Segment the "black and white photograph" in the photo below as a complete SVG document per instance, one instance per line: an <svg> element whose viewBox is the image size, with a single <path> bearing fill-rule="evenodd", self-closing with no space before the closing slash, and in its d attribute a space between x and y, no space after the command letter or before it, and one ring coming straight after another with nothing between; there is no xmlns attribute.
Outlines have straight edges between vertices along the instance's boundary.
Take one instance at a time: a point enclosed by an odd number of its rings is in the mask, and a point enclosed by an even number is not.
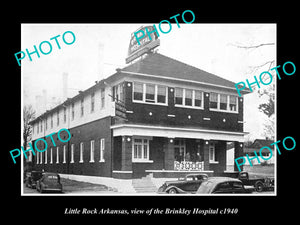
<svg viewBox="0 0 300 225"><path fill-rule="evenodd" d="M295 5L286 2L267 5L250 2L241 2L237 5L230 2L214 3L209 8L199 2L198 7L180 6L176 3L163 5L156 2L141 2L136 5L132 2L114 3L114 7L99 2L69 3L67 8L61 3L40 3L34 7L28 1L25 7L17 4L8 10L3 21L4 52L3 95L3 150L2 175L3 219L20 219L22 223L37 223L76 224L81 222L112 223L116 219L123 223L154 221L159 223L190 222L216 224L215 219L223 223L270 223L282 218L290 220L297 215L298 208L292 202L297 201L297 176L298 172L297 125L299 120L297 105L297 42Z"/></svg>
<svg viewBox="0 0 300 225"><path fill-rule="evenodd" d="M63 193L73 195L167 195L171 194L208 195L214 194L237 195L276 195L276 152L274 144L276 133L276 70L264 74L276 65L276 24L204 24L170 23L164 22L155 27L150 24L22 24L22 49L26 49L25 57L21 60L23 113L27 135L23 141L28 151L22 167L23 172L22 195L31 195ZM265 146L269 147L260 151Z"/></svg>

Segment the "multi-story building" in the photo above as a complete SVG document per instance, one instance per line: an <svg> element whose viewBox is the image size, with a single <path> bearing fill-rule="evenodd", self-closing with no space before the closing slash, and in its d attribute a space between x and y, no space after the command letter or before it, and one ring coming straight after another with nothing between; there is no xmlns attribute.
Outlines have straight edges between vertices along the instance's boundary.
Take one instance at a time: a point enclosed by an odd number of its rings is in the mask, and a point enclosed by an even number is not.
<svg viewBox="0 0 300 225"><path fill-rule="evenodd" d="M63 128L70 129L71 139L66 143L59 142L56 135L52 135L56 143L55 147L50 138L46 138L48 145L47 151L35 155L36 168L67 174L89 175L122 178L132 178L144 176L151 173L156 177L168 177L181 176L184 172L199 171L211 174L220 174L226 170L226 142L234 142L235 151L234 156L236 158L243 155L244 134L243 129L243 97L238 96L233 82L157 53L151 53L122 69L117 69L116 73L103 80L98 82L93 86L43 114L31 122L33 129L33 142ZM250 92L246 89L241 93L245 94ZM43 141L36 144L42 145ZM41 145L39 149L45 148Z"/></svg>

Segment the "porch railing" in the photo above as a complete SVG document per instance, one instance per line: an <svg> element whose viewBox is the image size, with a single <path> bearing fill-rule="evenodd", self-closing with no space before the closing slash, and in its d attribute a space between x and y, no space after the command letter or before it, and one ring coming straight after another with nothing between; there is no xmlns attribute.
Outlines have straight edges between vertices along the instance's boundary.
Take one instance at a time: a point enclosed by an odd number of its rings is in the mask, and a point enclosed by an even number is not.
<svg viewBox="0 0 300 225"><path fill-rule="evenodd" d="M181 171L203 171L204 167L204 163L203 161L199 162L185 161L180 162L176 161L174 161L174 170Z"/></svg>

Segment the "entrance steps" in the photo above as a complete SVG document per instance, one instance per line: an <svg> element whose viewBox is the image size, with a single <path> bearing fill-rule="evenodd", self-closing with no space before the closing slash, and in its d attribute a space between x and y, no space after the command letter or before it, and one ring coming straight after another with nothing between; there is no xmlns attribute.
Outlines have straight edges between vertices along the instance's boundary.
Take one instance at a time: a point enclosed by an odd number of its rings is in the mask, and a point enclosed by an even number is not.
<svg viewBox="0 0 300 225"><path fill-rule="evenodd" d="M153 183L151 179L151 177L147 176L145 177L140 178L142 179L133 179L132 181L132 185L136 192L137 193L155 193L157 192L157 188Z"/></svg>

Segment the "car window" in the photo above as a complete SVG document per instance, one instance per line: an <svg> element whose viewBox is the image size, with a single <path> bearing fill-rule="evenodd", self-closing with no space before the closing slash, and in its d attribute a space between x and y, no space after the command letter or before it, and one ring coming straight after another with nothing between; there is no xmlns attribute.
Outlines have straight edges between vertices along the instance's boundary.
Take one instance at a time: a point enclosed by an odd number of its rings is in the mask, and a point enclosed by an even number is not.
<svg viewBox="0 0 300 225"><path fill-rule="evenodd" d="M240 173L240 178L247 178L247 174L246 173L242 173L241 175Z"/></svg>
<svg viewBox="0 0 300 225"><path fill-rule="evenodd" d="M57 180L58 179L57 176L53 175L48 175L47 178L51 180Z"/></svg>
<svg viewBox="0 0 300 225"><path fill-rule="evenodd" d="M193 177L187 177L186 180L189 181L193 181L194 180Z"/></svg>
<svg viewBox="0 0 300 225"><path fill-rule="evenodd" d="M202 176L195 176L195 180L202 180Z"/></svg>
<svg viewBox="0 0 300 225"><path fill-rule="evenodd" d="M226 191L231 189L231 187L229 183L230 182L225 182L218 184L214 191L214 192L219 191Z"/></svg>
<svg viewBox="0 0 300 225"><path fill-rule="evenodd" d="M233 182L232 185L233 188L236 189L242 189L243 187L242 183L240 182Z"/></svg>
<svg viewBox="0 0 300 225"><path fill-rule="evenodd" d="M197 175L197 180L203 180L208 178L204 175L199 175L198 177Z"/></svg>
<svg viewBox="0 0 300 225"><path fill-rule="evenodd" d="M206 181L202 182L197 192L198 193L210 193L210 191L213 187L214 186L213 182L209 181Z"/></svg>

